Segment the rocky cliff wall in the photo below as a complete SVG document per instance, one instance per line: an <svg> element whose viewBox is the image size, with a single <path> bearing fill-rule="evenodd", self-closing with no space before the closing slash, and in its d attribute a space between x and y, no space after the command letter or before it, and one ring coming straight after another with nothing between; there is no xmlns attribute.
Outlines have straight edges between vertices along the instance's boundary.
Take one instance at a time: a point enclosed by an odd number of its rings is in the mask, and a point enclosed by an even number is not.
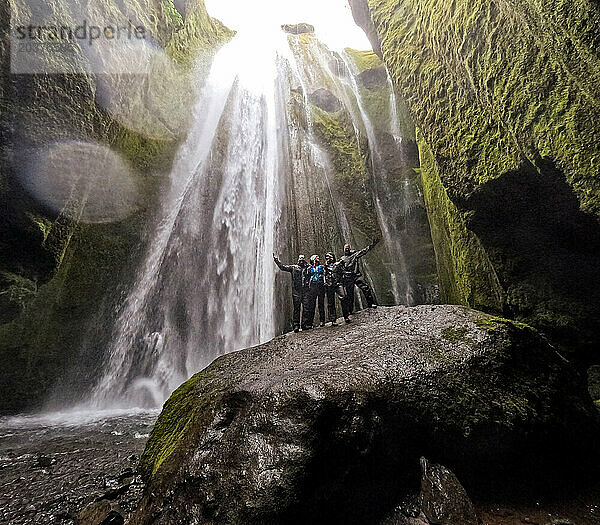
<svg viewBox="0 0 600 525"><path fill-rule="evenodd" d="M351 2L356 19L380 45L382 55L421 135L422 179L429 190L428 209L434 237L444 299L498 311L528 322L544 331L565 350L577 351L584 364L598 359L596 344L600 329L600 286L596 275L600 262L600 181L598 177L599 143L600 64L598 54L600 11L597 2L569 0L502 0L484 1L371 0Z"/></svg>
<svg viewBox="0 0 600 525"><path fill-rule="evenodd" d="M194 90L191 79L193 56L202 56L197 67L208 69L210 54L233 33L208 15L202 0L190 4L185 21L170 0L148 0L125 4L108 0L95 5L105 21L121 20L126 15L147 29L150 44L140 58L148 62L143 75L98 75L68 70L69 64L59 53L46 55L45 67L66 71L62 74L15 74L11 73L9 27L26 21L35 5L19 1L2 2L1 99L0 224L0 363L2 369L0 413L35 407L49 394L50 387L64 372L79 374L81 385L89 385L91 375L99 364L109 328L100 324L101 312L116 307L106 297L118 296L117 283L126 283L142 237L143 226L155 206L157 194L170 167L178 142L187 129L187 117ZM80 192L77 180L94 180L90 198L68 198L61 188L70 183ZM75 4L55 2L50 6L39 5L67 20ZM78 348L86 338L93 341L85 367L78 368ZM125 203L122 181L126 181L132 197ZM47 186L34 185L42 179ZM51 17L50 11L39 15Z"/></svg>

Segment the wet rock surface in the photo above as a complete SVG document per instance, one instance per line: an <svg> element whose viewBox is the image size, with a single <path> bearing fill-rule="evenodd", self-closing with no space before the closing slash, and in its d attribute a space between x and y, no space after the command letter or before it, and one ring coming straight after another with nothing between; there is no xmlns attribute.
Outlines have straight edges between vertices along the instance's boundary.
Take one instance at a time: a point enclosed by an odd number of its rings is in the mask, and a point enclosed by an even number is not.
<svg viewBox="0 0 600 525"><path fill-rule="evenodd" d="M388 81L387 71L386 71L385 67L381 67L373 69L368 69L360 73L357 78L358 82L363 86L368 89L373 90L379 89L386 85Z"/></svg>
<svg viewBox="0 0 600 525"><path fill-rule="evenodd" d="M471 501L464 488L454 474L444 466L432 463L421 457L422 476L421 481L421 510L430 523L438 525L452 525L460 523L462 525L480 525L480 520Z"/></svg>
<svg viewBox="0 0 600 525"><path fill-rule="evenodd" d="M137 505L142 493L143 483L136 471L139 458L157 414L153 413L101 418L96 421L79 422L77 418L60 419L25 417L0 419L0 525L37 524L71 524L94 525L123 523Z"/></svg>
<svg viewBox="0 0 600 525"><path fill-rule="evenodd" d="M480 525L481 523L474 506L464 488L454 474L444 466L430 462L425 458L421 458L421 491L419 495L409 496L394 512L391 516L383 521L381 525Z"/></svg>
<svg viewBox="0 0 600 525"><path fill-rule="evenodd" d="M179 388L165 406L141 460L141 470L149 485L131 523L377 523L382 521L408 494L417 492L421 479L420 456L430 457L452 469L467 489L494 491L533 474L542 481L547 470L556 473L586 450L597 416L587 392L574 371L532 329L465 308L445 306L379 308L359 314L351 325L282 336L264 345L224 356ZM438 472L451 486L451 475Z"/></svg>
<svg viewBox="0 0 600 525"><path fill-rule="evenodd" d="M331 113L339 111L342 107L341 101L330 91L326 89L322 88L317 90L310 94L309 98L310 102L318 107L323 110Z"/></svg>
<svg viewBox="0 0 600 525"><path fill-rule="evenodd" d="M306 23L299 23L297 24L286 24L281 26L282 30L287 33L296 35L309 33L314 33L315 29L313 25Z"/></svg>

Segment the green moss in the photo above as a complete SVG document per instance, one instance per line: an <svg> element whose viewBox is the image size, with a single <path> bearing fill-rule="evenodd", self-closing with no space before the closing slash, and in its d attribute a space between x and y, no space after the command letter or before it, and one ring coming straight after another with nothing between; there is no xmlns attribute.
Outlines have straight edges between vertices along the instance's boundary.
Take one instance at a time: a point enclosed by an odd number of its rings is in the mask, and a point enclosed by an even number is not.
<svg viewBox="0 0 600 525"><path fill-rule="evenodd" d="M111 138L111 146L123 156L134 170L143 175L168 172L174 155L179 145L174 136L170 139L153 139L127 129L115 122L111 122L108 134Z"/></svg>
<svg viewBox="0 0 600 525"><path fill-rule="evenodd" d="M419 136L419 147L424 195L429 219L436 257L442 301L451 304L460 304L474 308L495 311L503 311L503 292L494 269L483 247L477 237L468 230L461 214L450 200L441 182L436 161L428 145Z"/></svg>
<svg viewBox="0 0 600 525"><path fill-rule="evenodd" d="M76 138L106 145L124 157L137 177L143 198L140 210L122 222L104 225L78 225L64 217L49 218L30 200L18 193L19 204L11 208L12 216L5 218L9 229L14 222L16 233L9 231L13 238L26 237L16 243L29 249L20 259L5 257L0 262L0 306L6 306L10 314L0 318L0 367L3 371L0 413L37 409L57 379L69 369L74 389L88 387L94 379L91 370L100 369L103 349L111 333L90 321L104 309L114 311L118 306L110 303L118 295L116 287L130 282L137 260L142 233L148 220L147 209L151 209L163 176L169 171L179 138L174 136L161 140L146 137L113 120L96 102L96 82L88 75L41 75L29 78L29 90L20 89L20 77L10 76L5 67L0 90L4 93L0 123L4 131L19 130L19 136L26 136L32 148L49 140L70 140ZM234 33L207 15L203 1L194 2L194 8L184 23L171 0L157 0L147 9L134 4L136 19L152 33L153 39L181 64L181 78L185 77L197 53L203 54L204 63L198 63L198 71L208 71L213 52ZM18 192L5 181L6 166L0 161L2 204ZM108 19L119 19L120 5L109 0L98 6ZM60 12L64 0L57 0L52 6ZM76 369L82 361L87 361L88 369ZM162 78L163 83L168 86L171 78Z"/></svg>
<svg viewBox="0 0 600 525"><path fill-rule="evenodd" d="M339 175L348 178L344 182L350 183L358 175L364 180L360 181L364 184L367 175L366 170L366 156L357 138L348 116L342 111L335 113L329 113L313 105L311 105L311 114L315 129L332 154L332 160Z"/></svg>
<svg viewBox="0 0 600 525"><path fill-rule="evenodd" d="M375 128L379 132L390 133L391 99L387 82L378 89L368 89L359 84L359 89L364 109ZM371 69L376 69L386 67L376 54L371 51L358 51L347 47L346 52L356 65L360 73L364 72ZM401 97L396 96L396 111L398 118L399 131L403 139L416 140L415 135L415 127L411 117L405 104ZM349 97L351 101L354 96L353 92L349 92Z"/></svg>
<svg viewBox="0 0 600 525"><path fill-rule="evenodd" d="M140 467L145 476L152 476L179 444L188 426L192 420L197 401L192 394L199 380L199 376L194 376L176 390L165 404L152 432L152 436L140 460Z"/></svg>
<svg viewBox="0 0 600 525"><path fill-rule="evenodd" d="M479 318L475 321L476 325L489 331L492 332L498 329L507 325L510 325L520 329L527 329L531 330L532 328L528 325L524 323L495 316L487 316Z"/></svg>
<svg viewBox="0 0 600 525"><path fill-rule="evenodd" d="M600 217L600 58L596 51L600 46L600 5L586 0L516 0L509 5L505 1L463 0L366 0L390 75L421 134L423 174L442 283L442 294L450 301L499 308L539 328L563 348L574 350L589 364L589 356L596 353L600 319L593 268L597 257L588 246L595 246L599 228L589 221ZM505 294L490 293L500 281ZM572 275L562 262L572 260ZM476 266L480 266L485 283L476 274Z"/></svg>
<svg viewBox="0 0 600 525"><path fill-rule="evenodd" d="M588 387L591 398L596 401L600 401L600 365L594 365L588 369Z"/></svg>
<svg viewBox="0 0 600 525"><path fill-rule="evenodd" d="M44 242L46 241L52 229L52 222L47 218L41 217L37 217L32 214L27 214L33 224L37 226L42 233Z"/></svg>
<svg viewBox="0 0 600 525"><path fill-rule="evenodd" d="M187 16L182 26L172 37L166 49L168 54L179 64L189 67L193 65L195 60L199 60L208 73L208 67L213 54L218 48L233 37L235 33L218 20L211 17L206 10L204 0L200 0L194 4L194 9Z"/></svg>
<svg viewBox="0 0 600 525"><path fill-rule="evenodd" d="M433 408L436 414L444 414L445 419L453 422L462 428L465 436L472 434L481 425L495 424L499 428L513 428L520 422L536 419L540 413L547 413L549 407L543 405L532 393L541 393L540 385L534 384L524 384L520 385L515 382L507 383L501 381L499 376L494 388L481 389L481 381L495 381L489 375L476 368L472 372L471 377L467 378L460 371L454 370L445 373L443 381L443 390L437 398Z"/></svg>
<svg viewBox="0 0 600 525"><path fill-rule="evenodd" d="M379 234L375 211L370 197L372 180L367 168L367 156L368 146L359 142L349 116L345 111L341 110L336 113L329 113L315 106L311 106L311 116L315 131L328 151L335 170L334 180L335 186L342 200L350 223L358 234L356 242L367 242L372 238Z"/></svg>
<svg viewBox="0 0 600 525"><path fill-rule="evenodd" d="M140 466L141 472L145 479L150 479L174 452L181 451L181 444L191 429L210 422L214 416L214 407L218 405L222 392L221 388L213 389L209 388L209 384L213 378L213 374L210 368L195 375L176 390L165 404L152 432L151 436L140 460ZM204 393L210 390L210 394Z"/></svg>
<svg viewBox="0 0 600 525"><path fill-rule="evenodd" d="M37 283L20 275L9 272L0 271L0 323L5 323L10 321L16 317L36 295L37 291Z"/></svg>
<svg viewBox="0 0 600 525"><path fill-rule="evenodd" d="M464 343L471 345L475 343L472 339L467 336L470 330L466 327L458 327L450 326L442 329L442 337L453 344Z"/></svg>
<svg viewBox="0 0 600 525"><path fill-rule="evenodd" d="M357 66L360 73L370 69L373 69L384 66L382 60L372 51L362 51L350 48L346 48L345 51L353 60Z"/></svg>

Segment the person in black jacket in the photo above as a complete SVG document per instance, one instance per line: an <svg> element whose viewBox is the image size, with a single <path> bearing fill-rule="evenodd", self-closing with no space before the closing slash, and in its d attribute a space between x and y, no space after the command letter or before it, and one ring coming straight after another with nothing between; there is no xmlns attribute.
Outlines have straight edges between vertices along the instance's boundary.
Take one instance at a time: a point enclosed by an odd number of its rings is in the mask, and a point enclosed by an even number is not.
<svg viewBox="0 0 600 525"><path fill-rule="evenodd" d="M306 329L308 320L308 287L304 277L304 272L309 267L304 255L299 255L297 265L285 265L280 262L275 252L273 256L275 264L282 270L291 274L292 282L293 316L293 322L294 332L299 332L301 324L301 307L302 309L302 327Z"/></svg>
<svg viewBox="0 0 600 525"><path fill-rule="evenodd" d="M330 252L325 255L325 277L324 275L329 320L333 326L337 326L337 311L335 301L337 295L340 300L342 307L342 312L346 323L350 322L348 306L346 299L346 291L342 283L344 267L342 261L336 261L336 256Z"/></svg>
<svg viewBox="0 0 600 525"><path fill-rule="evenodd" d="M342 281L346 291L346 299L348 306L348 311L351 315L354 309L355 295L355 286L359 287L363 293L367 302L370 307L376 308L377 303L370 285L363 277L360 268L359 260L370 251L378 244L379 240L375 240L367 247L359 251L352 250L349 244L344 245L344 255L340 260L344 265Z"/></svg>

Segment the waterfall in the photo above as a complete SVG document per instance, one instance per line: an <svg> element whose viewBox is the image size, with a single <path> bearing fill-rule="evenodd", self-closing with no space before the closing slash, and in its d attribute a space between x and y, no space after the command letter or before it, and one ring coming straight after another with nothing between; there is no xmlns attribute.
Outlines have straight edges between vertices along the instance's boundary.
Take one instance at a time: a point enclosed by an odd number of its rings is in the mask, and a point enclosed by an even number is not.
<svg viewBox="0 0 600 525"><path fill-rule="evenodd" d="M348 75L340 77L332 72L329 64L334 55L314 37L308 40L278 32L240 33L216 54L207 79L197 93L190 131L179 149L163 193L154 226L150 228L143 261L117 315L102 374L93 391L90 405L97 408L158 407L181 382L222 354L267 341L276 335L283 299L276 292L277 277L270 253L276 251L286 257L295 257L299 251L339 250L345 241L354 243L354 228L348 218L330 156L314 131L309 94L325 85L333 90L352 119L358 148L366 129L375 181L372 197L389 259L396 262L389 271L397 302L412 303L411 291L402 251L383 199L387 178L378 159L377 136L365 109L349 58L344 56ZM390 126L399 128L397 115L391 116ZM398 285L398 278L407 279L404 286ZM368 279L372 267L366 264Z"/></svg>
<svg viewBox="0 0 600 525"><path fill-rule="evenodd" d="M390 276L392 283L394 298L398 304L415 305L414 293L401 241L402 236L395 226L395 220L400 210L404 214L412 202L416 199L408 193L410 188L408 180L403 182L403 199L398 210L398 202L393 203L389 197L392 195L389 176L380 156L380 150L374 127L364 106L362 94L356 79L358 72L357 68L345 50L342 57L348 70L349 84L356 98L362 121L366 131L371 158L371 168L374 179L373 192L373 198L385 246L391 261ZM390 132L396 141L401 141L401 137L395 95L389 75L386 69L390 101ZM402 280L402 287L398 281Z"/></svg>
<svg viewBox="0 0 600 525"><path fill-rule="evenodd" d="M274 53L261 46L262 42L239 36L217 53L204 87L199 93L194 110L193 125L178 153L162 200L160 216L150 238L144 262L119 314L104 373L94 390L92 401L95 406L154 406L161 403L178 384L222 353L265 341L275 336L274 297L274 271L270 255L273 251L275 225L281 208L278 175L277 103L274 82L277 72ZM259 64L252 60L256 55L266 59Z"/></svg>

